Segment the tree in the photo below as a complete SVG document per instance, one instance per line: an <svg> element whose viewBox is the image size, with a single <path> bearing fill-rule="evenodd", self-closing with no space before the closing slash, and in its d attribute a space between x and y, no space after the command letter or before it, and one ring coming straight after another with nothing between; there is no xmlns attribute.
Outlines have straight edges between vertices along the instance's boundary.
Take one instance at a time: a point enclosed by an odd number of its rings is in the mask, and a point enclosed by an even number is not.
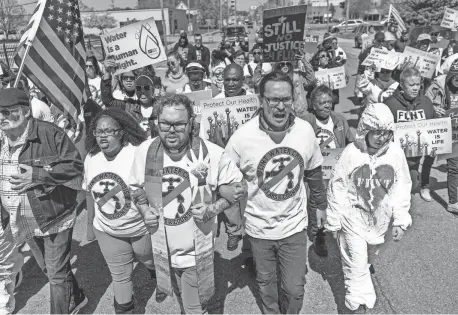
<svg viewBox="0 0 458 315"><path fill-rule="evenodd" d="M349 15L354 18L358 18L361 17L362 13L369 11L372 7L371 1L365 0L356 0L350 2L349 11Z"/></svg>
<svg viewBox="0 0 458 315"><path fill-rule="evenodd" d="M25 11L22 5L18 4L17 0L0 0L0 31L3 31L5 35L5 39L8 39L9 34L13 32L19 32L20 28L26 25L27 21L24 20L25 15Z"/></svg>
<svg viewBox="0 0 458 315"><path fill-rule="evenodd" d="M95 28L99 29L101 33L104 33L104 30L108 28L113 28L117 27L117 22L115 18L107 13L102 15L96 14L97 13L92 13L91 15L84 18L84 26L90 28Z"/></svg>
<svg viewBox="0 0 458 315"><path fill-rule="evenodd" d="M331 3L329 7L329 13L330 13L333 18L334 16L334 15L336 11L336 10L333 4Z"/></svg>
<svg viewBox="0 0 458 315"><path fill-rule="evenodd" d="M84 4L82 0L79 0L79 7L81 12L89 12L94 11L94 8L92 7L90 7L85 4Z"/></svg>
<svg viewBox="0 0 458 315"><path fill-rule="evenodd" d="M440 23L443 17L444 13L446 7L453 9L458 9L458 0L405 0L398 3L396 7L405 21L409 23L413 22L415 24L425 25L433 23Z"/></svg>

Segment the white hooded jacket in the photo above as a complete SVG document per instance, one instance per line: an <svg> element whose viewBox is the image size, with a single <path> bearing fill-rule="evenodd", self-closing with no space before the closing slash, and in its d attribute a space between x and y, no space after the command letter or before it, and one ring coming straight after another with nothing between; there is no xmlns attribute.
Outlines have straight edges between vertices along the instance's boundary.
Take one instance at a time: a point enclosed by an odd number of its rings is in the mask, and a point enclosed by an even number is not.
<svg viewBox="0 0 458 315"><path fill-rule="evenodd" d="M358 126L355 142L348 145L343 152L336 166L328 187L328 203L326 229L336 231L341 229L353 231L361 236L370 244L380 244L384 242L384 235L393 216L394 219L393 225L406 229L412 222L409 212L411 199L411 179L405 155L398 143L390 141L372 156L368 152L366 142L366 135L371 130L394 130L394 118L390 110L385 104L376 103L368 106L363 113Z"/></svg>

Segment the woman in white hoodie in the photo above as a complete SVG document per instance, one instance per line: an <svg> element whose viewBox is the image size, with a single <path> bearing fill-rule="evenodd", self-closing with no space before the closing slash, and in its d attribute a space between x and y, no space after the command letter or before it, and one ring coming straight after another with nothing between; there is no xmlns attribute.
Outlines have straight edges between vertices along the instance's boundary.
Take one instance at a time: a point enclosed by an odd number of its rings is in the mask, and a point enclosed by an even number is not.
<svg viewBox="0 0 458 315"><path fill-rule="evenodd" d="M359 122L355 143L348 144L336 165L335 170L328 187L328 201L327 218L325 226L327 231L331 231L338 242L341 253L346 291L345 304L350 310L364 313L367 308L374 308L376 297L370 274L370 266L368 260L368 251L375 254L383 243L391 221L393 218L393 236L394 240L400 240L405 230L411 223L411 217L409 213L411 202L411 181L407 161L399 143L393 141L394 118L390 110L386 105L379 103L368 105Z"/></svg>

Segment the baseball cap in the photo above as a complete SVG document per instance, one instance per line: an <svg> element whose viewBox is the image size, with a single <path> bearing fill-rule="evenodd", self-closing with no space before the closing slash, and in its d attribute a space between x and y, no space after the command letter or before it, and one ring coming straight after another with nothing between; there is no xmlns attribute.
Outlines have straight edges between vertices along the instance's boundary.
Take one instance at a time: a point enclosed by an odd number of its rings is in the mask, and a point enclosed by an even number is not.
<svg viewBox="0 0 458 315"><path fill-rule="evenodd" d="M430 41L432 40L430 35L425 33L421 34L420 34L417 39L418 42L425 40L429 40Z"/></svg>
<svg viewBox="0 0 458 315"><path fill-rule="evenodd" d="M20 105L29 107L30 105L29 98L27 94L23 91L17 88L8 88L4 89L0 89L0 107L6 107Z"/></svg>

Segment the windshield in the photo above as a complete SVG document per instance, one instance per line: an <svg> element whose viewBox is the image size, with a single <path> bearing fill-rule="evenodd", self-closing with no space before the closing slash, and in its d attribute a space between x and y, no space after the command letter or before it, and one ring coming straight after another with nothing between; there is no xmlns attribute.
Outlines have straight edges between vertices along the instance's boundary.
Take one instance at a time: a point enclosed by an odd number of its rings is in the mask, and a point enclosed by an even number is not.
<svg viewBox="0 0 458 315"><path fill-rule="evenodd" d="M239 35L244 35L245 33L245 28L243 27L231 27L226 29L226 33L228 36Z"/></svg>

